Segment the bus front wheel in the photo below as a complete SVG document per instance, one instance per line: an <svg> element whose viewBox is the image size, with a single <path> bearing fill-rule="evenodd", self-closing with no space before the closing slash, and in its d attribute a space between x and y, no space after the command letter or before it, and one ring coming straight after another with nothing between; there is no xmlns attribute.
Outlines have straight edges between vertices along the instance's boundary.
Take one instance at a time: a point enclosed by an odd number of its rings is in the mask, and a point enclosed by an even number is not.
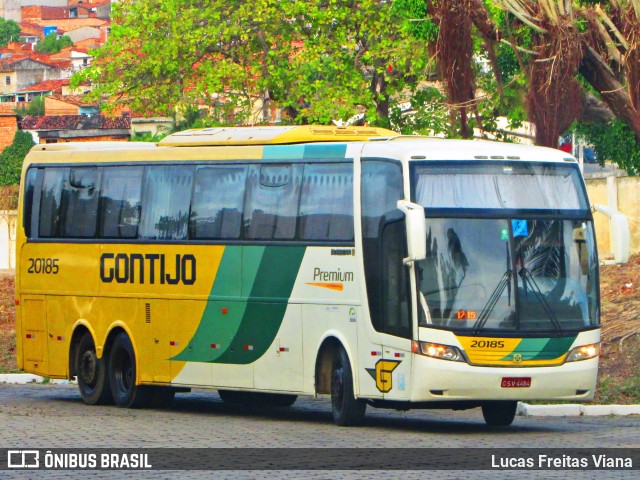
<svg viewBox="0 0 640 480"><path fill-rule="evenodd" d="M505 427L511 425L515 417L517 405L517 401L494 401L490 402L487 402L482 405L482 411L484 419L487 425L494 427Z"/></svg>
<svg viewBox="0 0 640 480"><path fill-rule="evenodd" d="M152 398L152 392L149 387L136 385L136 361L132 343L127 333L121 332L115 338L109 355L108 370L109 379L111 390L115 404L120 407L131 408L141 408L149 405Z"/></svg>
<svg viewBox="0 0 640 480"><path fill-rule="evenodd" d="M360 425L363 421L366 408L366 402L360 399L356 399L354 393L354 385L352 372L348 356L345 350L341 347L336 353L333 360L331 375L331 392L332 410L334 421L338 426L351 426Z"/></svg>
<svg viewBox="0 0 640 480"><path fill-rule="evenodd" d="M98 358L96 352L95 346L92 335L87 332L81 338L76 351L76 369L77 381L82 398L85 403L89 405L93 405L108 404L113 402L106 370L107 368L105 358Z"/></svg>

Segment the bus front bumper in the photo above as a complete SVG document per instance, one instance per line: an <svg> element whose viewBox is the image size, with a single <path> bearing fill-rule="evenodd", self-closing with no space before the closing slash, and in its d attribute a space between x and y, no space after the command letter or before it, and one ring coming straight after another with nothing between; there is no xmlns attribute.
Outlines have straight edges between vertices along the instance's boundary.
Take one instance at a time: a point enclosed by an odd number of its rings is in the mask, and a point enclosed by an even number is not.
<svg viewBox="0 0 640 480"><path fill-rule="evenodd" d="M436 359L419 355L414 355L413 388L411 394L411 402L434 401L499 400L591 400L595 392L598 364L598 357L587 360L566 363L560 366L544 367L524 367L516 368L473 366L466 363Z"/></svg>

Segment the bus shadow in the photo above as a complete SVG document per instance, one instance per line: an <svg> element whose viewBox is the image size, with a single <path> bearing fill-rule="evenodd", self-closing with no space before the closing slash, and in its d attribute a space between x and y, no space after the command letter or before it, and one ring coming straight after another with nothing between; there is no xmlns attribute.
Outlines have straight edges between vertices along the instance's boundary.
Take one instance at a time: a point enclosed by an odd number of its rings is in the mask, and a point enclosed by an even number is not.
<svg viewBox="0 0 640 480"><path fill-rule="evenodd" d="M456 412L433 410L413 410L409 412L397 412L369 407L362 428L374 428L410 432L435 433L444 435L473 434L481 435L493 432L503 432L507 434L537 433L550 431L557 432L562 430L562 426L555 423L553 428L548 425L533 424L522 425L517 417L512 426L503 428L493 428L484 424L479 408L465 412ZM198 394L178 394L171 405L165 408L149 408L138 410L143 416L145 411L154 414L161 412L166 415L180 415L184 414L195 415L262 419L272 421L326 425L333 425L333 421L330 403L326 401L310 399L302 397L292 407L254 407L224 403L215 392ZM56 395L50 396L48 400L84 405L79 395L67 395L62 396ZM88 407L113 410L119 408L114 406Z"/></svg>

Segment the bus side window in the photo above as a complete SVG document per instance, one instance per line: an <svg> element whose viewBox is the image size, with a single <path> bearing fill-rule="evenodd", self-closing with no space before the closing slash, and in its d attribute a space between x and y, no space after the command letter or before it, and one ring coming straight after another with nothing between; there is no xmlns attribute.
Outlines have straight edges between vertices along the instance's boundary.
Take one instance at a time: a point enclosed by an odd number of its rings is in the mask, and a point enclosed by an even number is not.
<svg viewBox="0 0 640 480"><path fill-rule="evenodd" d="M86 168L71 168L69 177L64 182L61 198L60 227L60 236L68 238L94 238L96 233L99 191L98 167L88 167Z"/></svg>
<svg viewBox="0 0 640 480"><path fill-rule="evenodd" d="M352 241L354 233L353 228L353 164L341 163L335 164L305 164L300 203L300 223L299 227L301 240L331 241Z"/></svg>
<svg viewBox="0 0 640 480"><path fill-rule="evenodd" d="M194 167L186 165L173 165L169 166L150 166L146 167L143 189L143 207L139 233L140 238L145 239L176 240L183 240L187 238L188 230L188 221L194 172Z"/></svg>
<svg viewBox="0 0 640 480"><path fill-rule="evenodd" d="M190 231L191 238L198 239L238 239L241 235L243 204L247 171L247 166L207 166L197 168L195 178L191 208Z"/></svg>
<svg viewBox="0 0 640 480"><path fill-rule="evenodd" d="M136 238L140 217L141 192L143 167L126 166L124 167L107 167L103 169L101 194L100 195L100 217L99 236L103 238Z"/></svg>
<svg viewBox="0 0 640 480"><path fill-rule="evenodd" d="M61 195L64 181L68 176L69 172L69 168L45 168L42 188L42 194L39 215L39 237L50 238L58 237L59 231Z"/></svg>
<svg viewBox="0 0 640 480"><path fill-rule="evenodd" d="M37 236L38 228L38 215L42 189L43 170L39 168L30 168L27 173L24 191L23 214L23 227L27 238L32 238Z"/></svg>
<svg viewBox="0 0 640 480"><path fill-rule="evenodd" d="M302 165L279 165L252 165L249 170L249 176L247 184L247 192L244 215L245 238L253 240L295 240L302 171Z"/></svg>

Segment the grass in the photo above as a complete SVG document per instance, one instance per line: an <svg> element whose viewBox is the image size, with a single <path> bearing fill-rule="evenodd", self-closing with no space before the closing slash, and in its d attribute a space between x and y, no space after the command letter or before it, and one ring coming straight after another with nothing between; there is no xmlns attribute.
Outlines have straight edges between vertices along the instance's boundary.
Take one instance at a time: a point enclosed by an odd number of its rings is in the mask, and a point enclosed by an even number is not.
<svg viewBox="0 0 640 480"><path fill-rule="evenodd" d="M640 333L626 340L621 346L615 343L605 345L601 361L601 365L596 392L596 396L591 403L598 404L640 404Z"/></svg>
<svg viewBox="0 0 640 480"><path fill-rule="evenodd" d="M22 371L17 368L15 362L15 331L7 329L0 329L0 374L13 373L19 373Z"/></svg>

